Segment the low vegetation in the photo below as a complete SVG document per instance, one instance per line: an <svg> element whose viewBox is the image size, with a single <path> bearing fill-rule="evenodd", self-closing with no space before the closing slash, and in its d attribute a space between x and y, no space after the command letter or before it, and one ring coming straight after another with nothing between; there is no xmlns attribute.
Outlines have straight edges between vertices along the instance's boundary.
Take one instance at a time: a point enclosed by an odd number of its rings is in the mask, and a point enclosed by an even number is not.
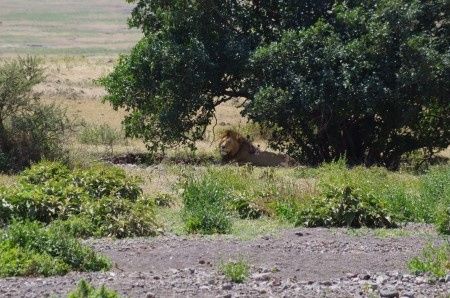
<svg viewBox="0 0 450 298"><path fill-rule="evenodd" d="M105 236L122 237L155 235L157 227L154 217L153 202L143 197L138 179L126 176L124 171L118 168L99 165L94 165L89 168L71 170L61 163L47 162L42 162L21 173L19 177L19 183L13 187L0 187L0 224L7 225L13 218L24 220L34 220L44 223L50 223L74 236L89 236L100 237Z"/></svg>
<svg viewBox="0 0 450 298"><path fill-rule="evenodd" d="M409 269L414 273L428 273L438 278L447 276L445 275L450 273L450 243L447 243L440 246L430 245L426 246L423 250L421 255L412 259L408 264Z"/></svg>
<svg viewBox="0 0 450 298"><path fill-rule="evenodd" d="M322 226L333 227L346 227L393 228L404 222L423 222L435 224L439 232L449 234L449 216L450 196L448 184L450 172L449 166L433 167L423 175L391 172L382 168L373 168L357 167L349 169L344 161L339 161L316 168L303 168L282 170L266 169L261 170L250 167L235 168L231 167L213 168L190 175L183 186L184 214L184 221L188 231L210 234L215 232L226 233L234 220L238 217L245 219L257 219L262 216L275 218L308 227Z"/></svg>
<svg viewBox="0 0 450 298"><path fill-rule="evenodd" d="M78 284L76 289L75 289L69 293L68 294L67 298L119 298L120 296L116 291L106 288L103 284L100 288L96 288L89 283L84 280L81 280Z"/></svg>
<svg viewBox="0 0 450 298"><path fill-rule="evenodd" d="M203 234L226 233L230 231L231 225L230 219L225 207L226 206L227 194L212 177L205 176L205 177L190 179L185 182L183 196L184 209L183 210L183 219L188 232L198 232Z"/></svg>
<svg viewBox="0 0 450 298"><path fill-rule="evenodd" d="M82 144L90 145L103 146L108 150L108 153L113 154L114 152L114 146L120 144L125 144L126 140L123 131L115 129L106 124L99 125L88 125L83 128L80 132L78 136L78 141Z"/></svg>
<svg viewBox="0 0 450 298"><path fill-rule="evenodd" d="M243 260L238 260L240 261L234 261L221 264L221 265L220 269L223 274L233 282L237 283L241 283L243 282L248 278L249 274L249 266L247 262Z"/></svg>
<svg viewBox="0 0 450 298"><path fill-rule="evenodd" d="M0 277L13 276L41 276L62 275L72 270L81 271L95 271L110 269L110 264L108 260L96 254L92 249L85 246L72 237L60 230L50 228L46 228L41 224L34 222L24 221L26 222L14 222L5 230L0 234Z"/></svg>

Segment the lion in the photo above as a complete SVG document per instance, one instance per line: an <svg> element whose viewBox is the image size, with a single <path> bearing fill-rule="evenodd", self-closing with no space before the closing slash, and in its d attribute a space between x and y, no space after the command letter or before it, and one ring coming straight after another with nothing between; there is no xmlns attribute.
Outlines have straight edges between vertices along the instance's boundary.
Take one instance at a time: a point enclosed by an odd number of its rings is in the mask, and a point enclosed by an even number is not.
<svg viewBox="0 0 450 298"><path fill-rule="evenodd" d="M296 165L296 161L287 155L275 153L261 150L253 145L249 140L233 130L226 130L221 137L219 144L220 153L222 157L222 162L224 163L237 162L239 165L248 164L260 167L271 167L282 166L284 167Z"/></svg>

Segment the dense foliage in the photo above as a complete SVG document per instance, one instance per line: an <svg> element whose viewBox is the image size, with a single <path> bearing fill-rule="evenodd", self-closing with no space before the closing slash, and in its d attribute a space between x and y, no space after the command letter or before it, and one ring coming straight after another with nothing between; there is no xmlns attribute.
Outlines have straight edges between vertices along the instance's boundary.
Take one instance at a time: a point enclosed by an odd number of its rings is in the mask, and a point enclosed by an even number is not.
<svg viewBox="0 0 450 298"><path fill-rule="evenodd" d="M245 0L207 1L203 0L169 1L127 0L136 4L129 22L131 26L140 28L146 36L135 46L130 55L122 56L113 72L102 80L108 92L106 99L116 108L123 107L130 111L124 121L126 133L131 136L143 138L151 151L162 150L170 145L187 144L193 146L195 141L202 138L206 128L212 121L216 106L235 97L243 98L243 113L266 129L272 129L271 145L294 155L303 162L313 164L345 156L349 163L377 164L396 168L403 153L424 147L429 154L450 144L450 84L448 80L450 73L450 35L448 17L450 9L447 1L403 0L327 1L267 1Z"/></svg>
<svg viewBox="0 0 450 298"><path fill-rule="evenodd" d="M142 197L142 190L139 186L137 179L126 176L124 171L118 168L97 165L89 168L72 170L60 163L48 162L42 162L21 173L18 184L14 187L0 187L0 224L6 225L13 219L34 220L46 223L51 223L55 221L54 225L69 234L82 237L94 236L98 237L107 236L121 237L155 235L157 227L154 217L153 202Z"/></svg>
<svg viewBox="0 0 450 298"><path fill-rule="evenodd" d="M109 269L111 265L108 260L96 254L91 248L84 246L76 239L59 230L49 229L44 228L40 223L24 221L26 222L13 222L5 231L0 233L0 277L11 276L36 276L40 275L47 276L64 274L71 270L82 271L96 271Z"/></svg>

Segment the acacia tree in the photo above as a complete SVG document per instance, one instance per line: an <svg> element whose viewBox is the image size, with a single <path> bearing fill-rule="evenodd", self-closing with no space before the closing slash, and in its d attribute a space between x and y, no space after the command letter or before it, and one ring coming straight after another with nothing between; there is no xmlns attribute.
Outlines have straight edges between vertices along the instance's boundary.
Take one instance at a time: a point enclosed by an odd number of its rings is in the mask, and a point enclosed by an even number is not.
<svg viewBox="0 0 450 298"><path fill-rule="evenodd" d="M201 139L207 126L212 120L216 106L235 97L245 97L244 115L272 130L271 146L288 152L304 162L315 164L345 156L350 163L380 164L396 168L402 154L420 148L436 149L446 147L450 142L449 123L450 67L448 1L404 0L325 1L305 0L187 0L128 0L136 5L129 22L130 26L139 27L145 35L129 55L122 56L113 72L102 80L108 92L106 99L116 108L123 107L131 111L124 121L127 135L143 138L151 152L179 144L193 145L196 140Z"/></svg>
<svg viewBox="0 0 450 298"><path fill-rule="evenodd" d="M243 97L249 99L253 96L245 86L249 71L249 57L257 47L277 39L284 30L311 25L330 7L332 1L303 0L273 1L213 0L175 0L171 1L159 0L127 1L136 4L129 22L130 26L140 28L144 34L144 38L135 46L130 55L122 56L113 72L102 80L109 94L106 98L115 108L124 107L131 112L124 120L125 131L130 136L143 138L150 150L154 151L178 144L192 145L196 140L201 139L207 126L213 117L216 106L234 97Z"/></svg>

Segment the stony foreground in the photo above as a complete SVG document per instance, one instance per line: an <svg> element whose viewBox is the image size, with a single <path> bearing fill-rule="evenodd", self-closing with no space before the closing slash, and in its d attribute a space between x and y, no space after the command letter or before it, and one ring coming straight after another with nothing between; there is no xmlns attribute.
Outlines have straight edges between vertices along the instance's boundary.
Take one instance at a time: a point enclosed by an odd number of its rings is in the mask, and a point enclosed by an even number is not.
<svg viewBox="0 0 450 298"><path fill-rule="evenodd" d="M115 264L115 269L110 272L81 274L71 273L63 277L41 278L14 278L0 279L0 297L28 297L63 296L74 287L81 278L89 280L95 285L104 284L129 297L184 297L188 296L215 297L244 297L248 296L269 297L406 297L450 297L450 276L437 281L424 276L414 276L409 274L406 268L406 261L418 254L424 245L429 242L441 241L426 227L412 227L400 236L379 238L369 232L365 235L353 235L344 229L298 229L283 231L279 235L265 236L249 241L242 241L226 237L186 237L166 236L148 239L108 240L110 239L92 240L86 242L97 250L110 257ZM217 269L223 261L245 259L251 266L251 275L247 281L242 284L232 284Z"/></svg>

